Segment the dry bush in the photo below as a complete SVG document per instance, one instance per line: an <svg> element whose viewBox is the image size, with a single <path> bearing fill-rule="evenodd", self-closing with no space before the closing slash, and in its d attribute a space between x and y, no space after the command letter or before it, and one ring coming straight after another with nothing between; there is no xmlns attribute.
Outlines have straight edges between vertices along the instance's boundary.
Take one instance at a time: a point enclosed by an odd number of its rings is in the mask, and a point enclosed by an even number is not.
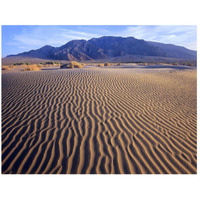
<svg viewBox="0 0 200 200"><path fill-rule="evenodd" d="M38 65L34 64L32 65L26 65L23 70L24 71L40 71L40 67Z"/></svg>
<svg viewBox="0 0 200 200"><path fill-rule="evenodd" d="M121 64L122 63L117 63L117 66L120 66Z"/></svg>
<svg viewBox="0 0 200 200"><path fill-rule="evenodd" d="M73 61L69 62L68 64L64 64L59 67L62 69L68 69L79 68L83 68L84 66L84 64Z"/></svg>
<svg viewBox="0 0 200 200"><path fill-rule="evenodd" d="M37 67L42 68L44 66L41 64L37 64Z"/></svg>
<svg viewBox="0 0 200 200"><path fill-rule="evenodd" d="M187 66L194 66L196 64L192 63L187 63Z"/></svg>
<svg viewBox="0 0 200 200"><path fill-rule="evenodd" d="M111 66L111 64L107 62L108 63L104 63L104 66Z"/></svg>
<svg viewBox="0 0 200 200"><path fill-rule="evenodd" d="M8 66L2 66L2 70L9 70L12 69Z"/></svg>
<svg viewBox="0 0 200 200"><path fill-rule="evenodd" d="M103 67L105 65L101 63L97 65L100 67Z"/></svg>

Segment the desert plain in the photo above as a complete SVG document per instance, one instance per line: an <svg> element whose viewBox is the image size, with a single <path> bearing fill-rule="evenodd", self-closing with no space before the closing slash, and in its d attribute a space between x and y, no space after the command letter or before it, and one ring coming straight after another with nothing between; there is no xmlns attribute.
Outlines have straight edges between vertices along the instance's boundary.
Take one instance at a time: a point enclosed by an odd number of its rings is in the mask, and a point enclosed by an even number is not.
<svg viewBox="0 0 200 200"><path fill-rule="evenodd" d="M140 66L128 64L118 66L100 67L93 65L88 65L81 69L61 69L57 67L48 67L38 71L2 70L2 174L9 174L197 174L197 68L164 65L160 66Z"/></svg>

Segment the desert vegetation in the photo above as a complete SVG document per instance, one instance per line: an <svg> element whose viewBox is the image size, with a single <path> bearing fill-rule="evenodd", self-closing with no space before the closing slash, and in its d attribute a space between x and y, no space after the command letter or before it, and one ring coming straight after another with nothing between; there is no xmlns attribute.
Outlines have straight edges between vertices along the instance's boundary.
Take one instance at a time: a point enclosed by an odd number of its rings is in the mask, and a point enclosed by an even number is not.
<svg viewBox="0 0 200 200"><path fill-rule="evenodd" d="M103 65L106 66L111 66L111 64L107 62Z"/></svg>
<svg viewBox="0 0 200 200"><path fill-rule="evenodd" d="M55 61L48 61L44 63L42 62L39 64L43 65L60 65L60 63Z"/></svg>
<svg viewBox="0 0 200 200"><path fill-rule="evenodd" d="M74 61L72 61L66 64L61 65L60 68L63 69L68 69L79 68L83 68L84 66L84 64L83 63L79 63Z"/></svg>
<svg viewBox="0 0 200 200"><path fill-rule="evenodd" d="M103 67L104 65L105 64L102 63L98 64L98 67Z"/></svg>
<svg viewBox="0 0 200 200"><path fill-rule="evenodd" d="M2 70L10 70L10 67L8 66L2 66Z"/></svg>
<svg viewBox="0 0 200 200"><path fill-rule="evenodd" d="M196 63L182 63L183 65L190 66L196 66Z"/></svg>
<svg viewBox="0 0 200 200"><path fill-rule="evenodd" d="M111 66L112 64L108 62L104 63L100 63L97 65L98 67Z"/></svg>
<svg viewBox="0 0 200 200"><path fill-rule="evenodd" d="M24 63L20 62L22 63L14 63L13 66L17 66L28 65L30 63Z"/></svg>
<svg viewBox="0 0 200 200"><path fill-rule="evenodd" d="M23 68L23 71L40 71L41 69L42 68L38 65L34 64L32 65L28 65Z"/></svg>
<svg viewBox="0 0 200 200"><path fill-rule="evenodd" d="M4 65L2 66L2 70L16 70L17 67L17 70L24 71L40 71L42 66L41 65L33 64L27 63L29 64L25 63L17 63L19 64L8 65Z"/></svg>

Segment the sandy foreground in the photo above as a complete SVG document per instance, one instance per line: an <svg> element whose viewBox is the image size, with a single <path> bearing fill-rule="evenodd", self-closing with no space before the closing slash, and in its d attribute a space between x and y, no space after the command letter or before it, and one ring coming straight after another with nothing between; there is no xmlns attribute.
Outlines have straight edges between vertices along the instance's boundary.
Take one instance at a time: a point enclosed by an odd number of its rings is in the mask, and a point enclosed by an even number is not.
<svg viewBox="0 0 200 200"><path fill-rule="evenodd" d="M196 70L184 70L132 69L126 68L122 69L92 68L81 69L52 69L33 72L11 72L2 74L2 173L25 174L41 173L74 174L102 174L126 174L193 174L197 173L197 98L196 91L197 87Z"/></svg>

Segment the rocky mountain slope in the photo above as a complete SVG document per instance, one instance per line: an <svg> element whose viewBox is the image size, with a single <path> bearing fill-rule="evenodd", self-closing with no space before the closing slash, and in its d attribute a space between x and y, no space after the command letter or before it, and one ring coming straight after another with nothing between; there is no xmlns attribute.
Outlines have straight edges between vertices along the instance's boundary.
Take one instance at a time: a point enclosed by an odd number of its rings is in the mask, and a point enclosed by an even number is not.
<svg viewBox="0 0 200 200"><path fill-rule="evenodd" d="M25 57L46 59L65 60L83 61L87 60L106 59L112 59L116 57L122 57L130 55L135 56L149 56L158 57L177 58L192 59L196 59L197 53L196 51L190 50L186 48L170 44L166 44L141 40L131 37L124 38L122 37L105 36L100 38L94 38L87 41L85 40L74 40L70 41L64 45L59 47L54 47L47 45L39 49L33 50L15 55L9 55L8 57L18 56Z"/></svg>

